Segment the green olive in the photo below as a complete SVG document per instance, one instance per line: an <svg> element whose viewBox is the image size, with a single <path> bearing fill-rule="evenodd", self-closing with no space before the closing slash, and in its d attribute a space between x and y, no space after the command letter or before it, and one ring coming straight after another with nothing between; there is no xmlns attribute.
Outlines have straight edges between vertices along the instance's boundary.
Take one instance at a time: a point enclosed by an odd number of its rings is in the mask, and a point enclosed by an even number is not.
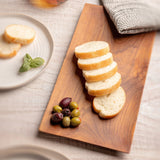
<svg viewBox="0 0 160 160"><path fill-rule="evenodd" d="M71 113L71 117L79 117L80 115L80 111L78 109L74 109Z"/></svg>
<svg viewBox="0 0 160 160"><path fill-rule="evenodd" d="M72 127L76 127L80 125L81 121L82 120L78 117L75 117L71 119L71 125Z"/></svg>
<svg viewBox="0 0 160 160"><path fill-rule="evenodd" d="M59 106L57 105L53 107L53 111L56 113L60 113L62 110L63 109Z"/></svg>
<svg viewBox="0 0 160 160"><path fill-rule="evenodd" d="M67 116L63 118L62 123L63 127L69 127L70 125L70 120L71 122L70 117L67 117Z"/></svg>
<svg viewBox="0 0 160 160"><path fill-rule="evenodd" d="M70 102L69 106L71 110L76 109L78 109L78 104L75 102Z"/></svg>

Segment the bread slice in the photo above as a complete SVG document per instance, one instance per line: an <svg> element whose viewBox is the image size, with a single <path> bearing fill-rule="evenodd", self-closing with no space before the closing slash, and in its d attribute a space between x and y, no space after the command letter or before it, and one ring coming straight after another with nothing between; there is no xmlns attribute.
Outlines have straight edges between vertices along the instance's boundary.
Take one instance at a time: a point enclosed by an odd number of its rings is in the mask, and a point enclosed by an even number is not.
<svg viewBox="0 0 160 160"><path fill-rule="evenodd" d="M113 62L113 58L112 53L108 52L110 53L105 54L105 55L94 58L84 59L78 59L78 67L83 70L89 70L98 69L103 67L107 67L106 66L111 64Z"/></svg>
<svg viewBox="0 0 160 160"><path fill-rule="evenodd" d="M76 47L75 50L75 55L77 58L84 59L92 58L96 57L101 56L109 52L110 48L109 50L109 44L107 42L101 41L90 41L92 42L88 42Z"/></svg>
<svg viewBox="0 0 160 160"><path fill-rule="evenodd" d="M121 83L121 77L120 73L116 72L115 75L114 75L111 77L107 79L101 81L88 83L87 81L85 84L85 86L88 91L88 94L92 96L101 96L109 94L116 90L120 85Z"/></svg>
<svg viewBox="0 0 160 160"><path fill-rule="evenodd" d="M120 87L117 89L112 93L111 94L99 97L95 97L93 101L93 108L95 112L99 114L100 117L105 119L114 117L115 116L121 111L124 105L126 100L126 96L125 92L122 87Z"/></svg>
<svg viewBox="0 0 160 160"><path fill-rule="evenodd" d="M118 63L114 62L113 63L105 67L99 69L93 70L83 70L82 73L83 71L83 76L84 76L87 82L94 82L102 80L109 78L114 75L117 71L117 64Z"/></svg>
<svg viewBox="0 0 160 160"><path fill-rule="evenodd" d="M31 28L27 26L15 24L11 25L10 25L6 27L4 35L6 40L9 42L15 43L19 43L23 45L29 44L30 43L34 40L35 36L35 31Z"/></svg>
<svg viewBox="0 0 160 160"><path fill-rule="evenodd" d="M9 43L5 41L2 35L0 37L0 58L10 58L16 55L20 48L21 48L21 44L15 43Z"/></svg>

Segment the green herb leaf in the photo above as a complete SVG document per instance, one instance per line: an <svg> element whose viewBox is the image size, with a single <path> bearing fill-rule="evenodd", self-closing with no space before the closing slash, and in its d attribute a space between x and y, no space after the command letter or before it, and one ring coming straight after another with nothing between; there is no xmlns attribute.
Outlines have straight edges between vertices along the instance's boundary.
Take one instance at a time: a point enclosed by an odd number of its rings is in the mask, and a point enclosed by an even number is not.
<svg viewBox="0 0 160 160"><path fill-rule="evenodd" d="M31 64L25 63L20 67L19 72L25 72L31 69L30 65Z"/></svg>
<svg viewBox="0 0 160 160"><path fill-rule="evenodd" d="M19 72L25 72L31 69L30 64L32 59L30 55L28 54L27 53L24 57L22 66L20 67Z"/></svg>
<svg viewBox="0 0 160 160"><path fill-rule="evenodd" d="M27 62L31 62L32 60L31 56L27 53L24 57L24 63Z"/></svg>
<svg viewBox="0 0 160 160"><path fill-rule="evenodd" d="M22 66L20 67L19 72L25 72L31 69L32 68L36 68L44 64L44 59L43 59L39 57L32 59L32 57L28 54L27 53L24 57Z"/></svg>
<svg viewBox="0 0 160 160"><path fill-rule="evenodd" d="M40 67L40 66L44 64L44 59L40 58L42 57L38 57L33 59L32 60L30 64L31 67L34 68Z"/></svg>

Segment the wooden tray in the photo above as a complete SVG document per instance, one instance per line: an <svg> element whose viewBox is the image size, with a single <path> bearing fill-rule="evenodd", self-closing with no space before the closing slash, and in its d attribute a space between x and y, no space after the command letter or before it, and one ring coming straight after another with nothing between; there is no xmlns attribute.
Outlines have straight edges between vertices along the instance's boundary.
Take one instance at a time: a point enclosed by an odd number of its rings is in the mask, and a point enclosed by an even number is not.
<svg viewBox="0 0 160 160"><path fill-rule="evenodd" d="M142 34L121 36L117 34L115 29L102 6L86 4L83 10L78 23L60 72L52 94L42 120L39 131L85 142L96 145L113 149L118 151L129 152L131 145L139 108L149 62L150 58L153 41L155 36L155 32L153 32ZM118 70L122 75L122 87L125 89L127 98L126 104L120 114L114 118L109 120L103 120L99 118L97 114L92 111L92 98L88 96L87 92L84 88L84 80L81 73L76 64L77 60L74 55L74 48L78 45L91 40L100 40L107 41L110 45L114 59L118 64ZM52 107L65 97L70 97L79 104L82 122L80 126L76 128L61 128L60 125L52 126L50 124L50 120Z"/></svg>

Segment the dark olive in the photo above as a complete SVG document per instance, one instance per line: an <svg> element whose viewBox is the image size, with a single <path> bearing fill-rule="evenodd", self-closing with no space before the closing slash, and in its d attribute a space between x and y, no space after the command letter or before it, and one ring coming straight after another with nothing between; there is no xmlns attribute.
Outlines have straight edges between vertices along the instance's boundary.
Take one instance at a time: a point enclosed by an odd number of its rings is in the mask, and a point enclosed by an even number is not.
<svg viewBox="0 0 160 160"><path fill-rule="evenodd" d="M71 125L72 127L76 127L80 125L81 121L82 120L78 117L75 117L71 119Z"/></svg>
<svg viewBox="0 0 160 160"><path fill-rule="evenodd" d="M67 117L67 116L63 118L62 123L63 127L69 127L70 125L70 117Z"/></svg>
<svg viewBox="0 0 160 160"><path fill-rule="evenodd" d="M53 107L53 111L59 113L63 110L62 109L60 106L57 105Z"/></svg>
<svg viewBox="0 0 160 160"><path fill-rule="evenodd" d="M63 99L62 99L59 104L62 108L67 108L72 100L72 98L67 97Z"/></svg>
<svg viewBox="0 0 160 160"><path fill-rule="evenodd" d="M63 120L63 114L61 113L54 113L51 117L51 124L57 124Z"/></svg>
<svg viewBox="0 0 160 160"><path fill-rule="evenodd" d="M76 109L78 109L78 104L77 103L72 101L71 103L70 101L69 107L71 110Z"/></svg>
<svg viewBox="0 0 160 160"><path fill-rule="evenodd" d="M74 109L71 113L71 116L74 117L79 117L80 115L80 111L78 109Z"/></svg>
<svg viewBox="0 0 160 160"><path fill-rule="evenodd" d="M67 116L71 117L69 116L71 116L71 112L69 108L64 108L61 113L62 113L64 117Z"/></svg>
<svg viewBox="0 0 160 160"><path fill-rule="evenodd" d="M52 109L51 114L55 113Z"/></svg>

